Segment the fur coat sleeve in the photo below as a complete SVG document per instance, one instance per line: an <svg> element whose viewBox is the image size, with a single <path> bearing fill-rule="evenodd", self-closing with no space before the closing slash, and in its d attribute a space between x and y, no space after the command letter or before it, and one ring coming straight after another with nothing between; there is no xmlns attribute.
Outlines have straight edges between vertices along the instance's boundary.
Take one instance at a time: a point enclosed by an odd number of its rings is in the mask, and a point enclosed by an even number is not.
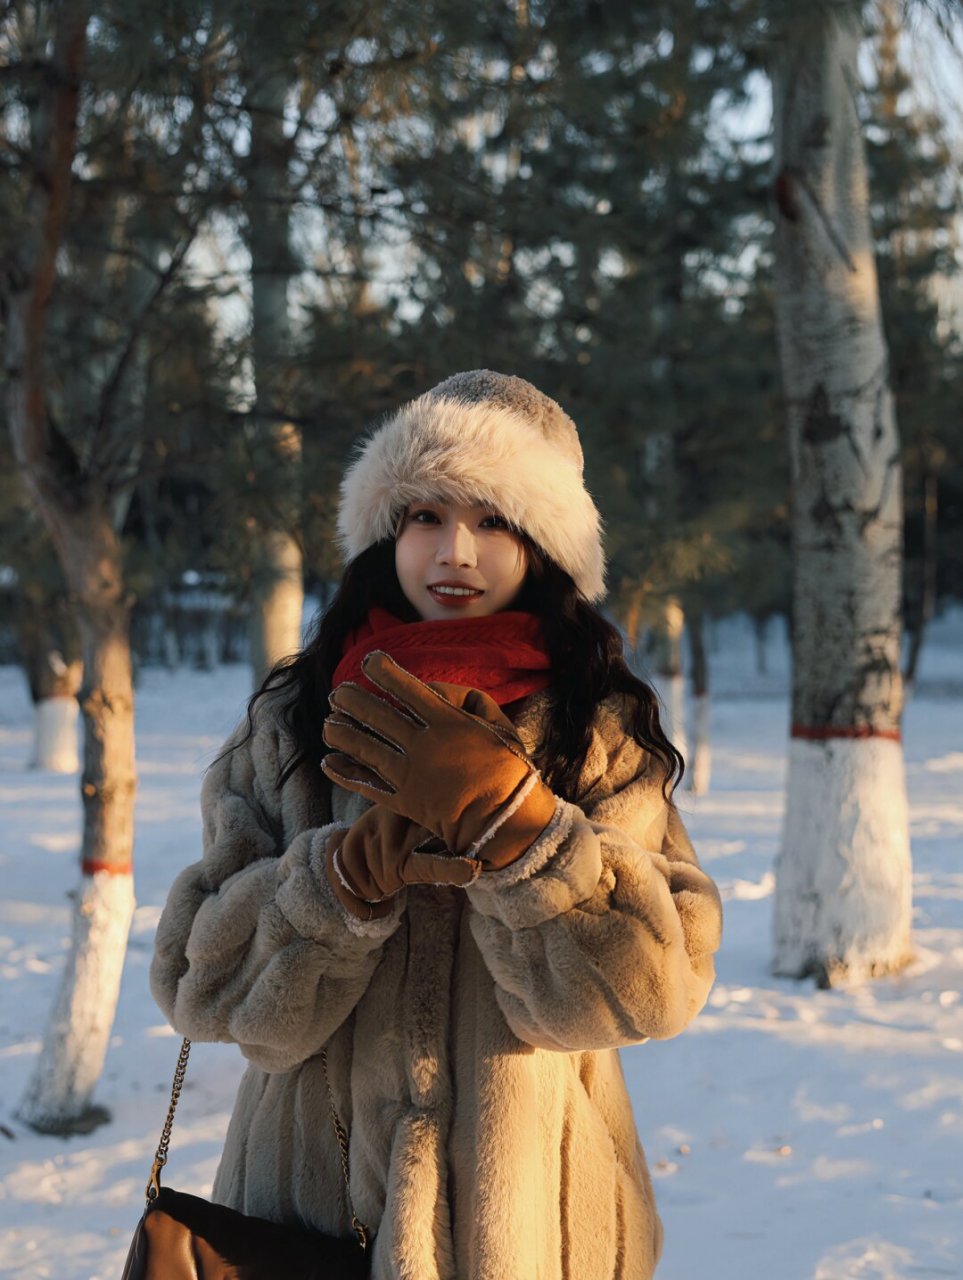
<svg viewBox="0 0 963 1280"><path fill-rule="evenodd" d="M713 955L721 940L721 904L715 884L701 869L675 806L664 798L649 756L627 732L627 709L621 699L611 699L601 706L583 773L578 805L560 800L546 831L518 862L501 871L484 875L467 890L473 908L472 931L496 986L496 998L511 1028L522 1041L546 1049L573 1051L615 1047L678 1034L705 1004L714 976Z"/></svg>
<svg viewBox="0 0 963 1280"><path fill-rule="evenodd" d="M150 979L154 997L177 1031L196 1040L236 1041L249 1059L266 1071L286 1071L316 1053L352 1010L368 985L386 938L396 929L402 908L357 932L329 889L323 866L327 840L341 825L319 822L315 795L295 774L283 790L283 806L275 783L280 753L277 728L268 721L244 742L237 732L208 773L202 790L203 858L180 873L172 886L158 928Z"/></svg>

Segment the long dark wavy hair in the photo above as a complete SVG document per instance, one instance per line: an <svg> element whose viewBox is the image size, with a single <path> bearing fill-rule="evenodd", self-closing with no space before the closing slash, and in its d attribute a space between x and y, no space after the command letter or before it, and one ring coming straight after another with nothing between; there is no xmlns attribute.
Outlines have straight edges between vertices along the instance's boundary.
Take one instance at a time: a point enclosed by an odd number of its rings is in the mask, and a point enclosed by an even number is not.
<svg viewBox="0 0 963 1280"><path fill-rule="evenodd" d="M547 785L565 800L575 801L591 738L591 727L597 705L611 693L629 694L636 710L630 730L638 743L654 758L662 774L662 791L667 797L682 778L685 762L661 727L658 699L651 687L632 673L625 662L621 634L579 592L572 578L523 532L518 534L528 553L528 572L512 609L532 612L542 620L553 674L551 711L544 739L536 752L536 762ZM300 653L277 664L248 704L248 737L253 730L255 708L268 691L278 700L279 713L296 746L291 756L280 762L279 785L283 785L302 764L319 762L328 750L321 736L333 674L341 658L347 637L363 622L372 606L379 606L404 622L420 618L401 590L396 573L394 539L385 539L369 547L348 565L334 597L316 619Z"/></svg>

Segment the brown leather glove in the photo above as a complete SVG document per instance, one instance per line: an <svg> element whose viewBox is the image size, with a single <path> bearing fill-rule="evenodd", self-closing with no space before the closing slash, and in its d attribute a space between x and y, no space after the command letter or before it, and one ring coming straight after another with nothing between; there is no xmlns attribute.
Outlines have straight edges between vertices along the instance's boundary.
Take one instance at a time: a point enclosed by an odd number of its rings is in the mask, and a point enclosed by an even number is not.
<svg viewBox="0 0 963 1280"><path fill-rule="evenodd" d="M469 858L450 855L433 833L377 803L354 822L341 839L331 838L326 855L326 874L336 897L347 910L362 920L384 918L392 909L391 898L409 884L441 884L462 887L472 882L482 869L479 862Z"/></svg>
<svg viewBox="0 0 963 1280"><path fill-rule="evenodd" d="M391 703L349 682L341 685L331 695L332 714L325 721L324 740L335 751L322 759L323 770L334 782L402 814L436 834L450 851L479 860L487 870L502 868L520 857L547 825L556 808L555 796L541 781L508 722L485 695L476 690L456 704L397 665L387 654L374 650L363 662L366 678L392 699ZM469 706L484 710L484 717L470 713Z"/></svg>

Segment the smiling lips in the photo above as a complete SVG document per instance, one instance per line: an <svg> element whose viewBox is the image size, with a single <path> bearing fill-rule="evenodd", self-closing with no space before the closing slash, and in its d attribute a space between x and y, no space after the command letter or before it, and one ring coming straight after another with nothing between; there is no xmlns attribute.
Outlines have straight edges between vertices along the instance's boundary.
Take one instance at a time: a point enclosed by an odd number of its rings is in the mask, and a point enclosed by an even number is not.
<svg viewBox="0 0 963 1280"><path fill-rule="evenodd" d="M484 594L483 590L471 587L461 583L447 582L428 584L428 590L432 597L445 607L452 608L464 607Z"/></svg>

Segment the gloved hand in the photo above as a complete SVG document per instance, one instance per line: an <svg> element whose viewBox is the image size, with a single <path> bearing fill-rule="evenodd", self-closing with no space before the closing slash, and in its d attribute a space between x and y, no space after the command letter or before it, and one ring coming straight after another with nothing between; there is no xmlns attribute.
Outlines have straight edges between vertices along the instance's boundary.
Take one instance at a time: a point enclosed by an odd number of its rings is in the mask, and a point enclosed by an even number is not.
<svg viewBox="0 0 963 1280"><path fill-rule="evenodd" d="M348 681L331 694L332 714L325 720L324 741L335 750L321 762L326 775L339 785L367 797L431 830L451 852L479 860L488 871L503 867L520 857L540 834L555 812L556 800L521 747L510 724L487 696L473 689L459 699L459 706L397 665L387 654L374 650L363 662L365 677L392 699L391 703Z"/></svg>
<svg viewBox="0 0 963 1280"><path fill-rule="evenodd" d="M469 858L451 855L432 832L376 803L355 821L342 838L332 837L327 850L326 873L336 897L347 910L362 920L384 918L392 909L391 898L409 884L442 884L463 887L473 881L482 869L479 862Z"/></svg>

